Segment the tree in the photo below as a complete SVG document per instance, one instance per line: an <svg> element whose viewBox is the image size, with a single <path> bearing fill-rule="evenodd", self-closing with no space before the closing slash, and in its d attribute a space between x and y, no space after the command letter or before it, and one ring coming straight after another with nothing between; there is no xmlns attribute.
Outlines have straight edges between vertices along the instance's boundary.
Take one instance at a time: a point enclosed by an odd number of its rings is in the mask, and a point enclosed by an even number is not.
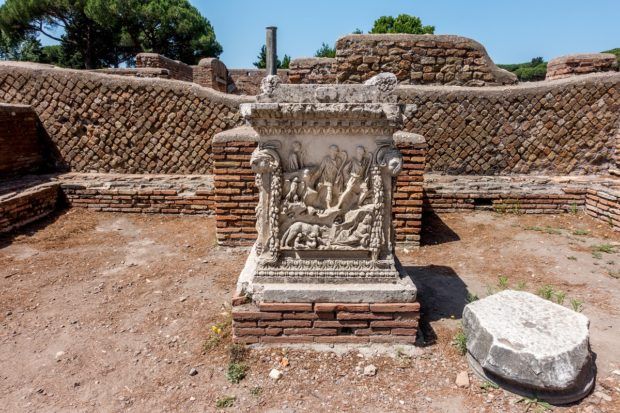
<svg viewBox="0 0 620 413"><path fill-rule="evenodd" d="M353 34L363 34L363 31L361 29L357 28L353 31L352 35Z"/></svg>
<svg viewBox="0 0 620 413"><path fill-rule="evenodd" d="M406 14L400 14L395 18L391 16L381 16L379 19L375 20L373 27L369 33L375 34L386 33L398 33L421 34L434 34L435 26L423 26L420 18L418 17Z"/></svg>
<svg viewBox="0 0 620 413"><path fill-rule="evenodd" d="M257 68L262 69L266 69L266 47L267 46L263 45L257 57L257 61L253 62L253 65ZM291 57L286 54L281 62L276 56L276 65L278 69L287 69L289 68Z"/></svg>
<svg viewBox="0 0 620 413"><path fill-rule="evenodd" d="M315 57L322 57L335 58L336 56L336 49L331 47L326 43L322 43L322 46L315 53Z"/></svg>
<svg viewBox="0 0 620 413"><path fill-rule="evenodd" d="M137 53L145 51L163 54L171 58L193 64L203 57L218 56L223 50L216 40L212 25L186 0L7 0L0 8L0 29L14 42L30 37L44 36L59 42L63 54L58 54L68 66L80 68L94 68L119 64L130 61Z"/></svg>
<svg viewBox="0 0 620 413"><path fill-rule="evenodd" d="M34 37L30 36L21 40L14 40L0 31L0 60L30 61L39 62L42 48L39 40Z"/></svg>
<svg viewBox="0 0 620 413"><path fill-rule="evenodd" d="M517 64L500 64L497 66L516 74L519 81L537 81L544 80L546 76L547 64L542 57L535 57L529 62Z"/></svg>

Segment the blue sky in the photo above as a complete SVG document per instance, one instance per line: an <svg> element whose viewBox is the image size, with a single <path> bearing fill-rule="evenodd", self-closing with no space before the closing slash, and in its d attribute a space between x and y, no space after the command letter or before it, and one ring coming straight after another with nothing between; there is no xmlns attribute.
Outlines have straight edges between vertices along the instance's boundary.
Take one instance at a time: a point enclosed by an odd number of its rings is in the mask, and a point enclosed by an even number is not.
<svg viewBox="0 0 620 413"><path fill-rule="evenodd" d="M601 51L620 46L620 0L438 0L237 0L190 0L211 22L224 49L221 58L229 68L251 67L265 38L264 27L271 25L278 26L278 52L281 57L285 52L294 58L312 56L324 41L333 45L338 38L358 28L368 32L377 16L405 13L421 17L424 24L435 25L437 34L455 34L473 38L483 44L496 63L514 63L529 61L532 57L541 56L547 59L566 54Z"/></svg>

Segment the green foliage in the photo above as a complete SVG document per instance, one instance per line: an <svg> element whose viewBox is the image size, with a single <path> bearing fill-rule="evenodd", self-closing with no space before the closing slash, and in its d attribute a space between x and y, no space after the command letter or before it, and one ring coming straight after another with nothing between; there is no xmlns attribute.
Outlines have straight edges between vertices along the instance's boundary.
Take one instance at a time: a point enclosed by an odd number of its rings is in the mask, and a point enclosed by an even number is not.
<svg viewBox="0 0 620 413"><path fill-rule="evenodd" d="M552 410L552 406L547 402L541 401L535 398L523 398L519 400L518 399L517 403L524 403L526 413L532 409L536 412L543 412L548 410Z"/></svg>
<svg viewBox="0 0 620 413"><path fill-rule="evenodd" d="M315 57L320 57L335 58L336 56L336 49L332 47L331 47L326 43L322 43L322 46L315 53Z"/></svg>
<svg viewBox="0 0 620 413"><path fill-rule="evenodd" d="M257 57L257 61L252 64L259 69L266 69L266 47L267 46L263 45ZM276 57L276 64L278 69L287 69L289 68L291 57L285 54L283 60L281 61Z"/></svg>
<svg viewBox="0 0 620 413"><path fill-rule="evenodd" d="M549 285L545 285L538 290L538 295L543 298L548 300L552 300L552 298L554 295L554 291L553 287Z"/></svg>
<svg viewBox="0 0 620 413"><path fill-rule="evenodd" d="M216 402L216 407L219 408L226 408L233 407L236 397L234 396L225 396L221 398L219 398Z"/></svg>
<svg viewBox="0 0 620 413"><path fill-rule="evenodd" d="M589 233L589 231L588 230L578 229L573 231L573 235L579 236L588 235Z"/></svg>
<svg viewBox="0 0 620 413"><path fill-rule="evenodd" d="M468 292L467 295L466 299L468 303L470 303L479 300L479 299L478 295L474 293Z"/></svg>
<svg viewBox="0 0 620 413"><path fill-rule="evenodd" d="M361 29L357 28L351 33L354 34L363 34L363 31Z"/></svg>
<svg viewBox="0 0 620 413"><path fill-rule="evenodd" d="M508 288L508 285L509 281L508 277L503 276L499 276L498 279L498 287L503 290Z"/></svg>
<svg viewBox="0 0 620 413"><path fill-rule="evenodd" d="M41 62L42 47L40 41L34 36L30 35L23 38L13 39L3 31L0 31L0 60L30 61L35 62Z"/></svg>
<svg viewBox="0 0 620 413"><path fill-rule="evenodd" d="M596 245L592 246L593 253L594 252L606 253L610 254L615 252L614 247L613 245L609 244L598 244L600 245Z"/></svg>
<svg viewBox="0 0 620 413"><path fill-rule="evenodd" d="M617 59L619 66L620 64L620 48L615 48L606 51L600 52L603 53L610 53L615 55Z"/></svg>
<svg viewBox="0 0 620 413"><path fill-rule="evenodd" d="M539 81L545 79L547 68L547 64L542 57L535 57L530 62L517 64L498 64L499 67L509 71L515 73L520 81Z"/></svg>
<svg viewBox="0 0 620 413"><path fill-rule="evenodd" d="M119 65L128 62L139 52L152 52L162 54L170 58L194 65L202 57L219 56L223 49L216 40L212 25L186 0L7 0L0 8L0 29L13 43L42 35L58 42L60 47L47 54L47 58L56 59L52 63L79 68L94 68Z"/></svg>
<svg viewBox="0 0 620 413"><path fill-rule="evenodd" d="M555 294L556 302L561 305L563 304L566 296L566 293L563 291L556 291Z"/></svg>
<svg viewBox="0 0 620 413"><path fill-rule="evenodd" d="M234 362L228 364L228 369L226 375L227 379L232 383L237 384L245 378L248 368L245 364Z"/></svg>
<svg viewBox="0 0 620 413"><path fill-rule="evenodd" d="M572 310L576 312L581 312L583 309L583 302L578 299L572 298L571 298L570 302Z"/></svg>
<svg viewBox="0 0 620 413"><path fill-rule="evenodd" d="M406 14L400 14L395 18L392 16L382 16L375 21L373 27L369 33L375 34L386 33L398 33L421 34L434 34L435 26L423 26L420 18L418 17Z"/></svg>
<svg viewBox="0 0 620 413"><path fill-rule="evenodd" d="M465 355L467 351L467 338L463 331L459 330L453 339L453 344L461 355Z"/></svg>
<svg viewBox="0 0 620 413"><path fill-rule="evenodd" d="M519 290L525 290L526 286L527 288L527 283L524 281L519 281L517 284L516 289Z"/></svg>

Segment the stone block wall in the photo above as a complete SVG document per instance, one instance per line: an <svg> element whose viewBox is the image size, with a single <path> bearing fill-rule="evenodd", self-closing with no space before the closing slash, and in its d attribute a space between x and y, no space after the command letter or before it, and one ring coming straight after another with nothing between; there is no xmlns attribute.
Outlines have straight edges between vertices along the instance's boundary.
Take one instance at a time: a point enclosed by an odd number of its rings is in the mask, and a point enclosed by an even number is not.
<svg viewBox="0 0 620 413"><path fill-rule="evenodd" d="M223 62L216 58L206 58L200 60L199 64L193 68L193 82L205 87L208 87L224 93L228 92L228 72L227 68Z"/></svg>
<svg viewBox="0 0 620 413"><path fill-rule="evenodd" d="M615 165L615 152L618 129L620 125L620 73L607 73L574 77L553 82L536 82L514 86L477 88L426 86L399 86L396 90L400 102L406 105L405 130L425 136L428 146L426 171L456 175L504 175L517 174L580 175L605 173Z"/></svg>
<svg viewBox="0 0 620 413"><path fill-rule="evenodd" d="M42 169L45 162L43 145L39 135L38 122L37 116L33 109L29 106L0 103L0 176L5 175L11 175L36 172Z"/></svg>
<svg viewBox="0 0 620 413"><path fill-rule="evenodd" d="M290 62L289 79L290 83L295 84L323 84L336 83L335 64L337 59L331 58L298 58L300 59L295 59Z"/></svg>
<svg viewBox="0 0 620 413"><path fill-rule="evenodd" d="M233 342L246 344L261 343L388 343L414 344L418 327L420 307L419 303L322 303L276 303L244 304L233 307L232 313L233 321Z"/></svg>
<svg viewBox="0 0 620 413"><path fill-rule="evenodd" d="M552 59L548 63L547 67L546 80L552 80L564 78L572 76L599 72L612 71L618 71L618 66L617 59L615 55L608 53L593 53L591 54L577 54L564 56Z"/></svg>
<svg viewBox="0 0 620 413"><path fill-rule="evenodd" d="M92 72L121 76L140 77L147 78L156 78L169 79L171 78L168 69L158 68L154 68L147 67L143 68L109 68L97 69Z"/></svg>
<svg viewBox="0 0 620 413"><path fill-rule="evenodd" d="M192 67L182 62L173 60L162 55L154 53L139 53L136 57L136 68L155 68L168 70L170 79L192 82L193 80L193 71Z"/></svg>
<svg viewBox="0 0 620 413"><path fill-rule="evenodd" d="M227 95L189 83L166 80L111 76L85 71L61 69L8 62L0 64L0 101L28 104L36 111L52 143L57 149L65 169L76 172L98 172L166 174L209 174L212 168L211 139L215 133L235 127L241 123L239 103L252 101L253 98Z"/></svg>
<svg viewBox="0 0 620 413"><path fill-rule="evenodd" d="M260 84L262 80L266 75L266 69L229 69L228 72L229 76L228 87L228 92L239 95L256 95L260 93ZM277 73L283 83L289 83L289 69L279 69Z"/></svg>
<svg viewBox="0 0 620 413"><path fill-rule="evenodd" d="M395 74L400 84L438 84L472 86L481 86L511 84L518 82L515 75L497 67L491 60L483 46L474 40L458 36L438 35L380 34L382 35L350 35L340 38L336 44L336 77L339 83L361 83L381 72L390 72Z"/></svg>

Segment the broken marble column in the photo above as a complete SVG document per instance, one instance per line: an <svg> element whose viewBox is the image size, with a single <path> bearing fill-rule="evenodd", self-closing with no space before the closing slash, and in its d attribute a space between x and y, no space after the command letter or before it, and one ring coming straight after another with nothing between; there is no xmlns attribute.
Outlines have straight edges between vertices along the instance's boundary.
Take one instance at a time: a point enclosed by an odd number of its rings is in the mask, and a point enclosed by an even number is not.
<svg viewBox="0 0 620 413"><path fill-rule="evenodd" d="M479 376L512 392L556 404L563 404L580 400L590 392L594 383L594 364L589 345L588 319L584 315L526 292L506 290L466 305L463 314L463 327L467 340L468 359L472 368Z"/></svg>
<svg viewBox="0 0 620 413"><path fill-rule="evenodd" d="M402 170L402 156L394 145L393 135L402 127L402 115L395 96L396 78L391 74L382 74L361 85L282 85L277 75L265 78L257 102L242 105L241 111L259 143L251 159L259 194L256 216L257 240L238 282L237 297L248 297L248 307L234 309L234 320L247 322L235 330L236 337L245 342L275 342L306 341L355 341L412 342L415 338L419 306L416 302L416 287L402 269L394 253L394 233L391 208L393 179ZM285 312L302 313L297 321L279 322L283 318L294 316ZM256 321L256 330L243 331L252 321ZM384 337L393 328L393 337Z"/></svg>

